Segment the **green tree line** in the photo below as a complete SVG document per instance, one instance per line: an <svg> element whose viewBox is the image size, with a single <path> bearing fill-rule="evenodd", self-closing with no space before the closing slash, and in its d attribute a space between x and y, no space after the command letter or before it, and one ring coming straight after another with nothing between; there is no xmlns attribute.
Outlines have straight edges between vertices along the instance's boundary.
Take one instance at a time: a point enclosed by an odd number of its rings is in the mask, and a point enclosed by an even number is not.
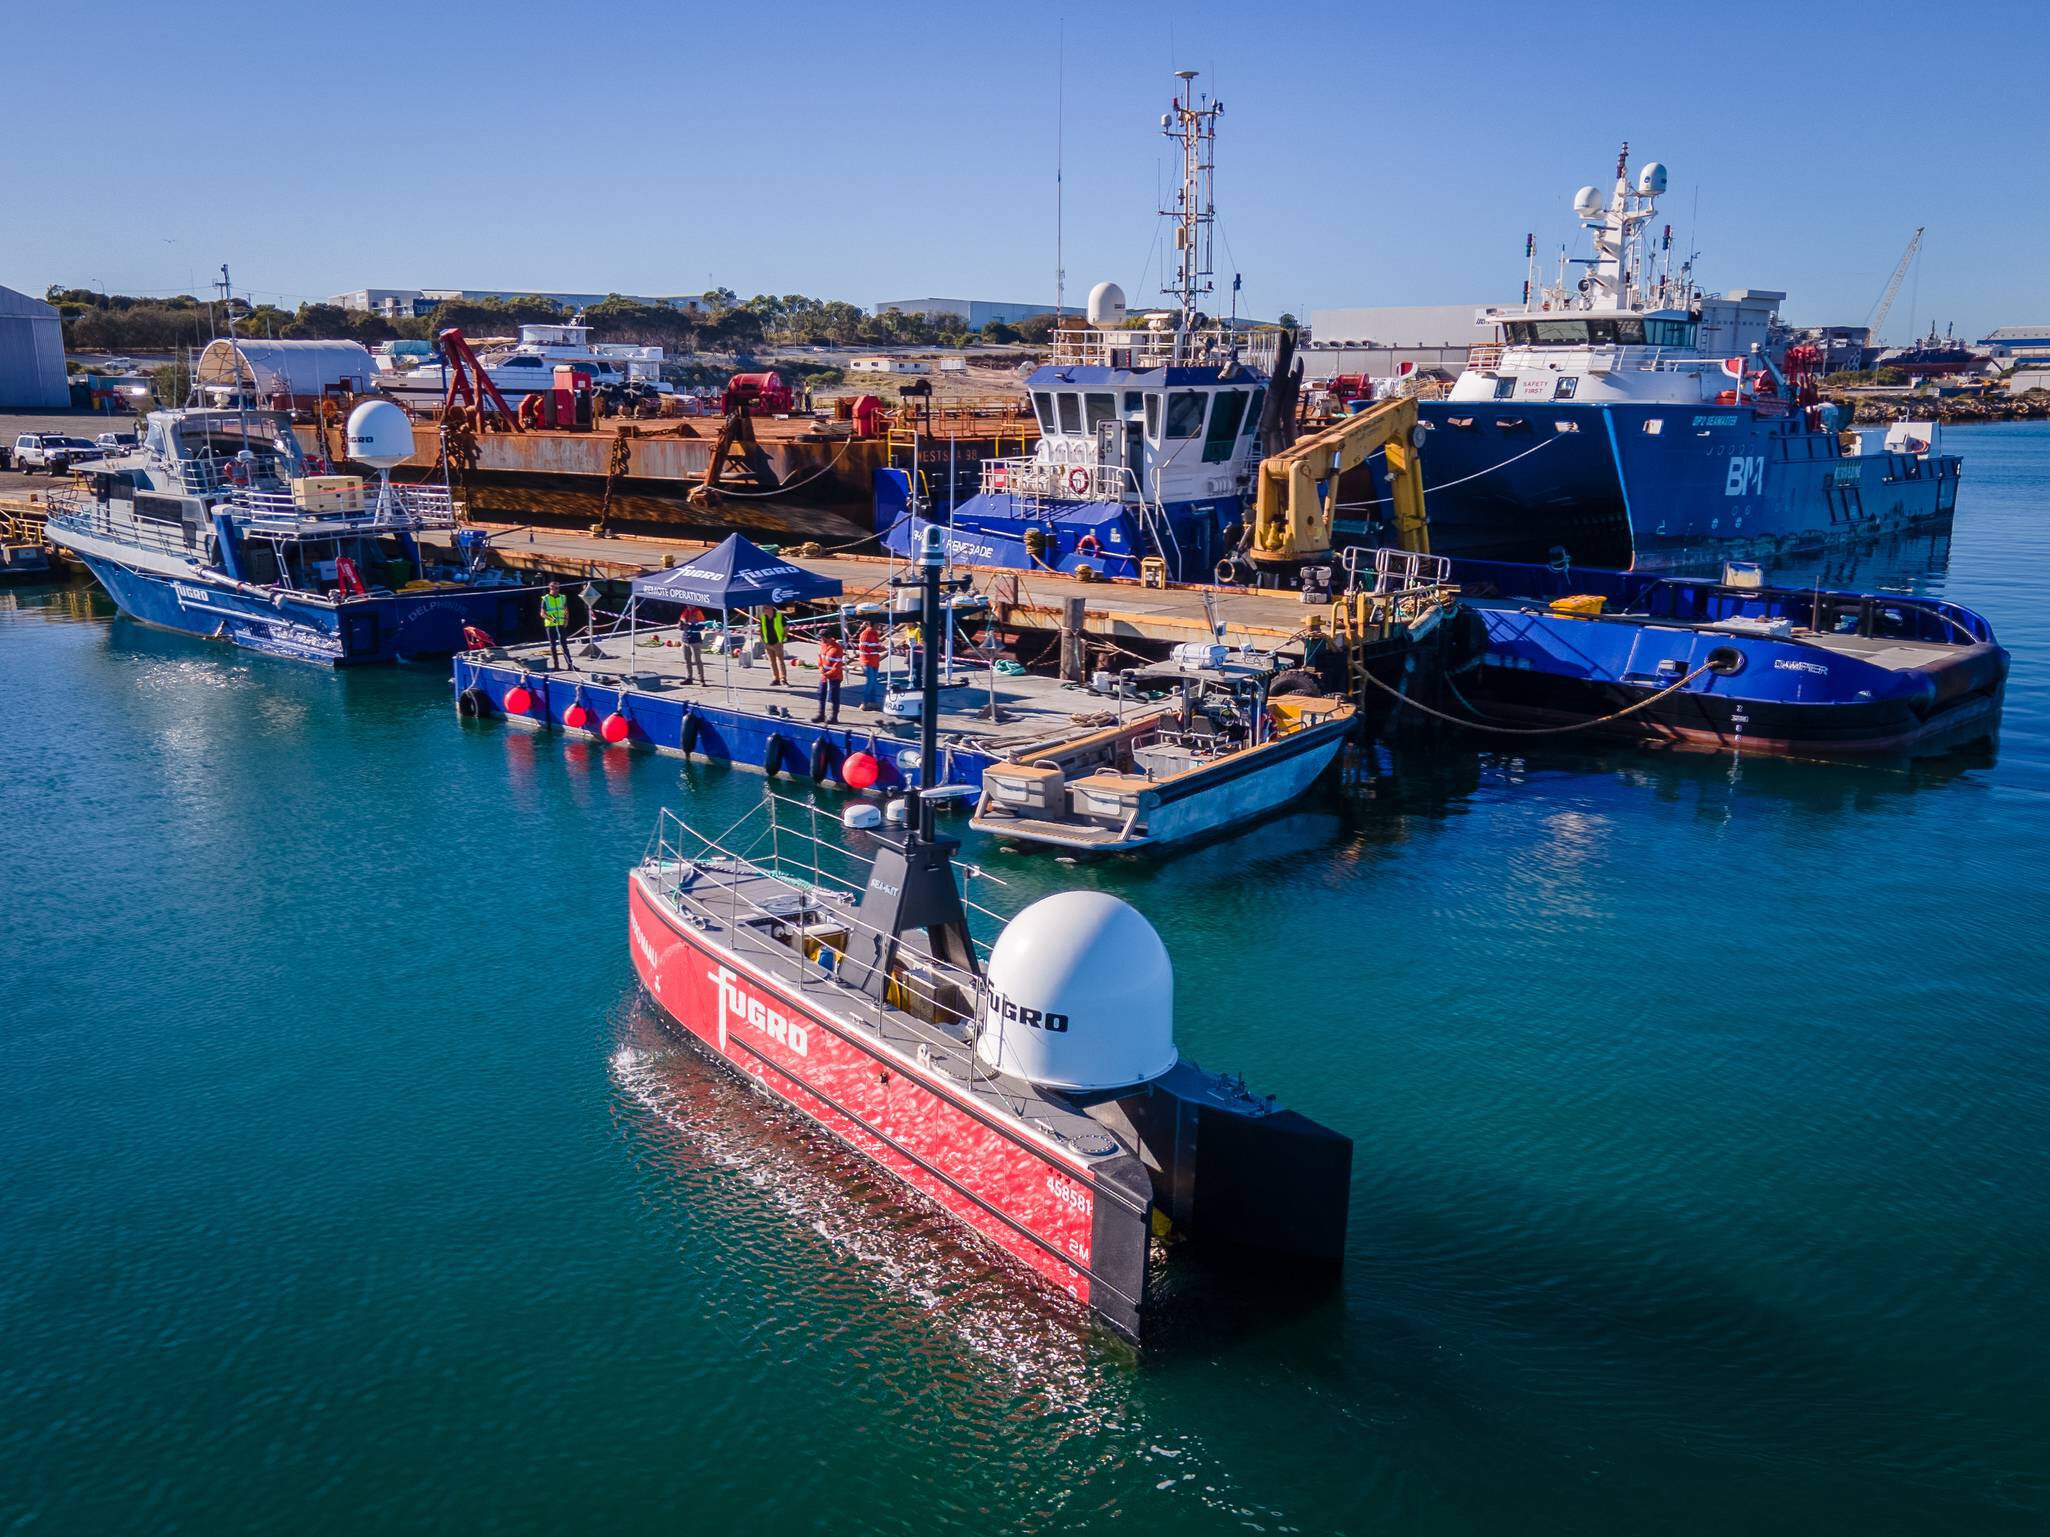
<svg viewBox="0 0 2050 1537"><path fill-rule="evenodd" d="M1052 327L1052 315L1034 316L1014 324L992 323L975 333L956 317L929 318L891 310L874 315L851 303L799 295L759 295L746 300L724 288L707 291L701 313L611 295L583 312L598 341L661 346L674 352L747 353L769 345L883 346L961 346L977 340L1004 343L1044 341ZM426 316L390 318L326 303L303 303L293 311L270 305L236 305L238 334L293 339L354 340L370 346L393 340L428 340L452 325L472 336L511 334L520 324L560 322L572 317L568 308L541 296L446 300ZM182 295L166 298L103 294L87 289L52 286L45 298L61 312L67 348L120 352L177 350L227 333L220 301Z"/></svg>

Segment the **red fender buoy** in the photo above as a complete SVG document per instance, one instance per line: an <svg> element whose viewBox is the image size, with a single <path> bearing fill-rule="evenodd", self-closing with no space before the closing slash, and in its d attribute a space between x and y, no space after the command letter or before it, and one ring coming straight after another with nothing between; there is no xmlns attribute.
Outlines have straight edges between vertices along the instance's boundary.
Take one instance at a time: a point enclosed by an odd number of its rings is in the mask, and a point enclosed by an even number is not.
<svg viewBox="0 0 2050 1537"><path fill-rule="evenodd" d="M582 703L572 703L563 715L563 724L570 729L584 729L590 724L591 713Z"/></svg>
<svg viewBox="0 0 2050 1537"><path fill-rule="evenodd" d="M535 701L532 693L523 686L516 685L505 694L504 707L509 714L525 714L531 709Z"/></svg>
<svg viewBox="0 0 2050 1537"><path fill-rule="evenodd" d="M866 752L856 752L848 755L842 762L840 778L851 788L864 789L871 787L879 776L880 766L874 756Z"/></svg>
<svg viewBox="0 0 2050 1537"><path fill-rule="evenodd" d="M608 744L618 744L626 741L630 731L630 721L621 713L615 711L605 718L600 729L601 736Z"/></svg>

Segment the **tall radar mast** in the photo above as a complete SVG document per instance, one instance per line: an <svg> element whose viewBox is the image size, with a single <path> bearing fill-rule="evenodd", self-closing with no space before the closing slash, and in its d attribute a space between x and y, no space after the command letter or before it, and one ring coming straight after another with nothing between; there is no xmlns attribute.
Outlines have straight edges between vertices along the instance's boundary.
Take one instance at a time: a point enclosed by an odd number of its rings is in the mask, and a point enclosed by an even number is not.
<svg viewBox="0 0 2050 1537"><path fill-rule="evenodd" d="M1178 268L1173 283L1162 290L1178 298L1183 332L1194 329L1200 298L1214 292L1212 236L1215 219L1214 190L1216 120L1223 111L1221 103L1203 100L1201 106L1193 85L1197 71L1176 71L1180 85L1170 111L1161 118L1163 135L1179 143L1182 154L1182 180L1176 206L1161 213L1174 222Z"/></svg>

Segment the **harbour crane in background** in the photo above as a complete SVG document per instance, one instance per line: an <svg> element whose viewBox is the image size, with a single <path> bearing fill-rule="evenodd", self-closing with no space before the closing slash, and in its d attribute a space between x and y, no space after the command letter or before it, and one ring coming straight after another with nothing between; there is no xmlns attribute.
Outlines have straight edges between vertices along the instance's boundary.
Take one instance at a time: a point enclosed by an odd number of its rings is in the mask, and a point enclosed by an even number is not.
<svg viewBox="0 0 2050 1537"><path fill-rule="evenodd" d="M1868 323L1868 330L1873 343L1878 344L1881 331L1908 271L1918 251L1925 227L1918 227L1914 232L1883 294L1877 303Z"/></svg>

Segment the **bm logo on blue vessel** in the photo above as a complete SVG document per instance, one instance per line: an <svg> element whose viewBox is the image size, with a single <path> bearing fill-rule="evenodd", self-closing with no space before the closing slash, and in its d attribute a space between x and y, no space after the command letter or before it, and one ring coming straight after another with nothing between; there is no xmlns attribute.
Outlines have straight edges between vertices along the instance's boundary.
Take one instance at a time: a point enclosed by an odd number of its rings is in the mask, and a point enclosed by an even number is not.
<svg viewBox="0 0 2050 1537"><path fill-rule="evenodd" d="M1000 1018L1007 1023L1015 1023L1056 1033L1067 1032L1070 1015L1022 1007L1004 994L991 989L989 993L989 1012L992 1017Z"/></svg>

